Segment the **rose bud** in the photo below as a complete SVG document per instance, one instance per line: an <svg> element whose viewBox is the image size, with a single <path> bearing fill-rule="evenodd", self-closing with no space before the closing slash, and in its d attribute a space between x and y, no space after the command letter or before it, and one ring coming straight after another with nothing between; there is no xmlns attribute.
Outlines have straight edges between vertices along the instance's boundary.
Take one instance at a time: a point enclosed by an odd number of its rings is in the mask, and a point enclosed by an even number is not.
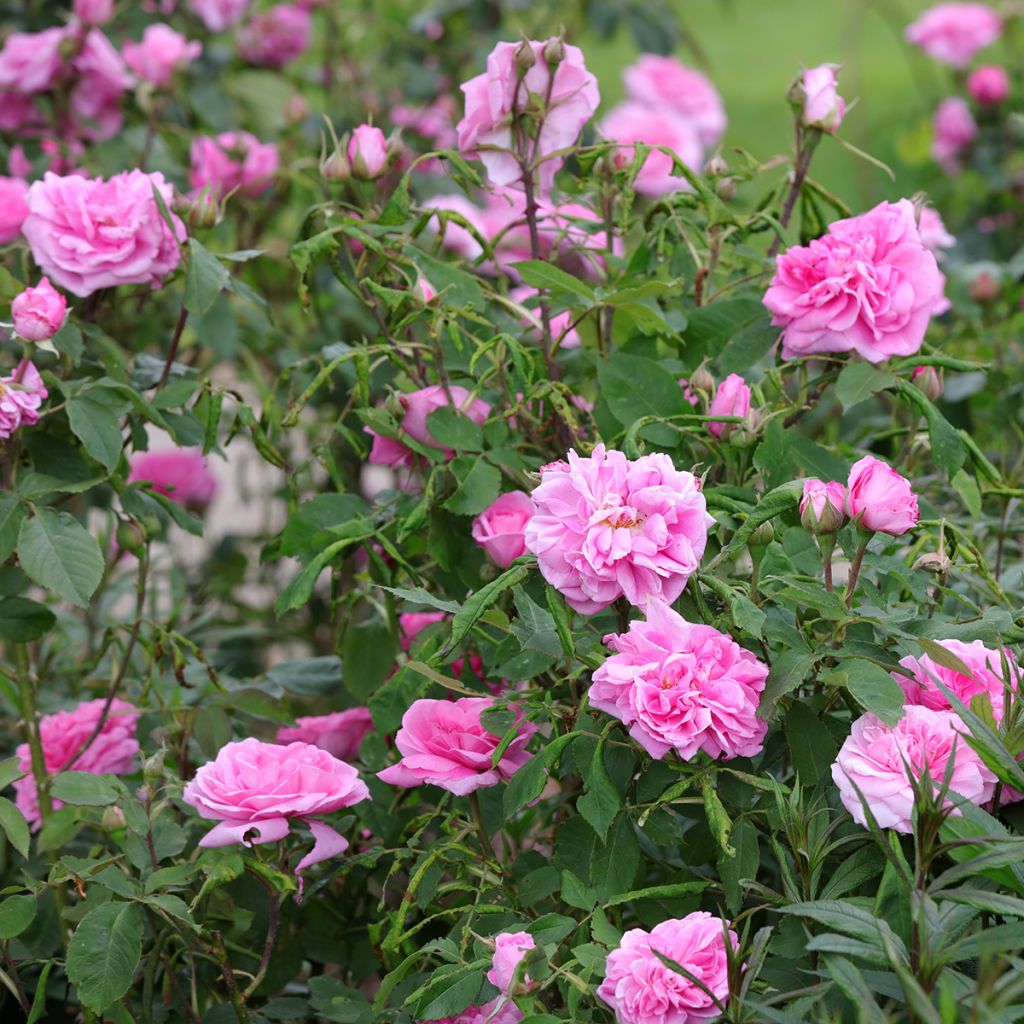
<svg viewBox="0 0 1024 1024"><path fill-rule="evenodd" d="M565 47L563 41L557 37L553 37L546 42L542 51L544 59L548 64L552 66L560 64L565 56Z"/></svg>
<svg viewBox="0 0 1024 1024"><path fill-rule="evenodd" d="M816 478L809 478L804 483L803 495L800 504L800 513L801 523L811 534L818 535L835 534L845 522L846 489L842 484L834 481L826 482Z"/></svg>
<svg viewBox="0 0 1024 1024"><path fill-rule="evenodd" d="M12 302L11 309L16 334L27 341L38 342L50 339L60 330L66 318L67 304L65 297L57 291L46 277L42 277L36 287L29 287L16 296Z"/></svg>
<svg viewBox="0 0 1024 1024"><path fill-rule="evenodd" d="M943 385L941 373L934 366L918 366L912 371L911 382L933 402L938 401L943 393Z"/></svg>
<svg viewBox="0 0 1024 1024"><path fill-rule="evenodd" d="M503 494L472 522L472 538L483 548L494 563L500 568L507 568L514 560L525 552L525 527L536 511L533 500L524 492L516 491Z"/></svg>
<svg viewBox="0 0 1024 1024"><path fill-rule="evenodd" d="M967 80L967 90L972 97L979 105L988 106L995 106L1005 101L1010 93L1010 82L1007 73L1000 65L984 65L972 71Z"/></svg>
<svg viewBox="0 0 1024 1024"><path fill-rule="evenodd" d="M804 72L802 78L803 103L802 118L805 125L832 134L838 129L845 115L846 103L836 92L838 64L824 64Z"/></svg>
<svg viewBox="0 0 1024 1024"><path fill-rule="evenodd" d="M379 128L364 124L355 129L349 141L347 149L347 157L355 177L365 180L373 180L378 178L385 172L387 161L387 142L383 133Z"/></svg>
<svg viewBox="0 0 1024 1024"><path fill-rule="evenodd" d="M337 183L343 183L349 180L352 174L352 169L347 158L340 150L336 149L329 157L321 161L320 170L322 177L327 181Z"/></svg>
<svg viewBox="0 0 1024 1024"><path fill-rule="evenodd" d="M741 417L745 419L749 416L751 403L751 390L740 375L731 374L720 383L709 408L709 416L720 416ZM743 425L726 422L707 422L707 429L715 437L724 439L734 432L734 428Z"/></svg>
<svg viewBox="0 0 1024 1024"><path fill-rule="evenodd" d="M433 303L436 299L438 294L434 287L424 275L420 274L415 284L412 289L412 293L415 298L425 305Z"/></svg>
<svg viewBox="0 0 1024 1024"><path fill-rule="evenodd" d="M536 54L533 47L530 42L524 39L516 47L513 55L516 68L520 71L524 73L532 68L536 63Z"/></svg>
<svg viewBox="0 0 1024 1024"><path fill-rule="evenodd" d="M90 25L100 25L109 21L113 14L114 6L113 0L74 0L72 7L73 14L80 22Z"/></svg>
<svg viewBox="0 0 1024 1024"><path fill-rule="evenodd" d="M866 530L900 536L916 526L919 519L917 500L908 481L885 463L869 455L858 461L851 470L847 488L847 512L857 525Z"/></svg>

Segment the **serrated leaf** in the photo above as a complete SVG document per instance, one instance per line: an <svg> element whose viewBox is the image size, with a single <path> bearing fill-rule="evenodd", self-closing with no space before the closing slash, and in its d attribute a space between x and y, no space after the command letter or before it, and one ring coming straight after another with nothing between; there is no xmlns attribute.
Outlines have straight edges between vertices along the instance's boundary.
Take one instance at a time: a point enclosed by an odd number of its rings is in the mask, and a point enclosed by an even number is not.
<svg viewBox="0 0 1024 1024"><path fill-rule="evenodd" d="M863 361L855 361L847 364L839 374L834 386L836 395L845 412L880 391L893 387L897 380L894 374L879 369L869 362Z"/></svg>
<svg viewBox="0 0 1024 1024"><path fill-rule="evenodd" d="M21 567L32 580L62 598L82 608L87 607L103 576L104 562L97 542L74 517L65 512L58 512L49 508L40 508L34 517L24 521L19 532L18 555Z"/></svg>
<svg viewBox="0 0 1024 1024"><path fill-rule="evenodd" d="M34 894L20 894L0 897L0 940L6 941L15 937L25 931L35 918L37 907L37 900Z"/></svg>
<svg viewBox="0 0 1024 1024"><path fill-rule="evenodd" d="M230 280L230 274L217 257L211 253L194 237L188 237L189 257L185 283L184 307L191 313L202 315L208 311L217 297Z"/></svg>
<svg viewBox="0 0 1024 1024"><path fill-rule="evenodd" d="M28 857L30 841L30 834L28 824L22 812L9 800L5 798L0 798L0 827L13 847L24 857Z"/></svg>
<svg viewBox="0 0 1024 1024"><path fill-rule="evenodd" d="M56 617L48 608L31 599L20 597L7 597L0 600L0 639L14 643L27 643L35 640L47 633L56 624Z"/></svg>
<svg viewBox="0 0 1024 1024"><path fill-rule="evenodd" d="M51 785L51 795L66 804L77 806L110 806L124 795L124 787L116 775L103 775L71 770L58 773L53 779Z"/></svg>
<svg viewBox="0 0 1024 1024"><path fill-rule="evenodd" d="M512 264L522 277L523 282L533 288L546 290L554 297L565 299L577 304L583 303L591 306L596 300L593 289L584 281L564 271L552 263L541 260L529 260Z"/></svg>
<svg viewBox="0 0 1024 1024"><path fill-rule="evenodd" d="M99 387L90 388L70 397L67 402L67 413L72 432L81 441L87 452L109 472L113 471L119 460L123 445L121 418L130 406L129 402L112 390Z"/></svg>
<svg viewBox="0 0 1024 1024"><path fill-rule="evenodd" d="M143 915L140 907L132 903L112 902L95 907L80 922L68 946L66 969L69 980L77 988L79 1001L95 1013L102 1013L125 994L130 986L141 957L141 942L143 930Z"/></svg>
<svg viewBox="0 0 1024 1024"><path fill-rule="evenodd" d="M591 763L583 781L587 791L577 801L576 806L578 811L597 834L602 843L606 841L609 827L622 806L623 799L622 795L611 780L604 762L604 740L597 743Z"/></svg>
<svg viewBox="0 0 1024 1024"><path fill-rule="evenodd" d="M842 665L846 673L848 689L860 705L880 718L886 725L893 726L902 718L905 701L905 696L902 689L890 673L873 662L858 658L851 658L843 660Z"/></svg>

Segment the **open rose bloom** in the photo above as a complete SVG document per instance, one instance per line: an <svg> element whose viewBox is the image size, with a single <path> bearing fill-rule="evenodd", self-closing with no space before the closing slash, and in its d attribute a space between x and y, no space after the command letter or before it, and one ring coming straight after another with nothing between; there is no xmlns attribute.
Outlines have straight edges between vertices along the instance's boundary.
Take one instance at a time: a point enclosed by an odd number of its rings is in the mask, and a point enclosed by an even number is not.
<svg viewBox="0 0 1024 1024"><path fill-rule="evenodd" d="M282 744L300 742L314 745L326 751L334 757L346 761L357 757L362 740L373 728L372 718L368 709L363 706L319 716L309 716L297 718L295 727L280 727L277 734L277 743Z"/></svg>
<svg viewBox="0 0 1024 1024"><path fill-rule="evenodd" d="M932 57L955 68L965 68L976 53L995 42L1002 35L1003 27L999 14L988 4L969 2L938 3L922 13L905 31L905 39Z"/></svg>
<svg viewBox="0 0 1024 1024"><path fill-rule="evenodd" d="M180 449L169 449L138 453L132 459L128 482L147 483L154 492L161 494L184 507L201 511L212 501L217 489L217 480L210 470L206 459L198 450Z"/></svg>

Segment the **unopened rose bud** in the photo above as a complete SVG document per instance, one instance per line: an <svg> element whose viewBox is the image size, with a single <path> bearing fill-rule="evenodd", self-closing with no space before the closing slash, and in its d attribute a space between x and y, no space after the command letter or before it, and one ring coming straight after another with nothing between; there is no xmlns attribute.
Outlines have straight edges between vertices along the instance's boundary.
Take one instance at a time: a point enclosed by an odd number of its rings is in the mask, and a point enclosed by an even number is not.
<svg viewBox="0 0 1024 1024"><path fill-rule="evenodd" d="M952 566L951 560L942 552L930 552L921 555L913 564L913 570L922 570L942 576L947 575Z"/></svg>
<svg viewBox="0 0 1024 1024"><path fill-rule="evenodd" d="M344 183L351 177L352 171L350 164L342 152L336 150L321 163L320 168L321 175L325 181L336 183Z"/></svg>
<svg viewBox="0 0 1024 1024"><path fill-rule="evenodd" d="M402 396L396 392L392 392L386 398L384 404L385 409L399 422L402 421L407 411L407 406L403 403Z"/></svg>
<svg viewBox="0 0 1024 1024"><path fill-rule="evenodd" d="M191 202L186 213L186 221L189 227L195 230L213 227L219 223L223 215L221 204L213 194L203 191Z"/></svg>
<svg viewBox="0 0 1024 1024"><path fill-rule="evenodd" d="M101 827L107 831L115 831L126 827L126 819L123 811L118 805L108 805L104 810L101 820Z"/></svg>
<svg viewBox="0 0 1024 1024"><path fill-rule="evenodd" d="M714 378L707 368L705 364L701 363L689 379L689 385L694 391L704 395L709 396L715 392L716 384Z"/></svg>
<svg viewBox="0 0 1024 1024"><path fill-rule="evenodd" d="M426 305L434 303L438 295L437 291L425 276L420 274L412 290L413 296L421 302Z"/></svg>
<svg viewBox="0 0 1024 1024"><path fill-rule="evenodd" d="M42 277L37 286L27 288L18 294L12 301L11 310L15 333L25 341L40 342L50 339L62 328L67 315L67 301L52 285L46 277Z"/></svg>
<svg viewBox="0 0 1024 1024"><path fill-rule="evenodd" d="M704 174L709 177L721 177L727 174L729 170L728 164L720 154L715 154L707 160L704 166Z"/></svg>
<svg viewBox="0 0 1024 1024"><path fill-rule="evenodd" d="M560 64L565 56L565 49L564 44L561 38L555 37L548 40L545 44L543 50L543 55L544 59L548 65L553 66Z"/></svg>
<svg viewBox="0 0 1024 1024"><path fill-rule="evenodd" d="M120 550L135 554L141 552L146 543L146 532L135 522L125 520L119 523L115 535L117 545Z"/></svg>
<svg viewBox="0 0 1024 1024"><path fill-rule="evenodd" d="M834 534L843 526L846 520L845 506L846 502L846 493L844 485L835 481L825 482L815 478L809 478L804 483L803 495L800 504L800 513L801 523L807 531L816 536Z"/></svg>
<svg viewBox="0 0 1024 1024"><path fill-rule="evenodd" d="M941 373L933 366L918 366L912 371L911 382L933 402L939 401L943 393L943 383Z"/></svg>
<svg viewBox="0 0 1024 1024"><path fill-rule="evenodd" d="M301 93L295 91L289 99L284 110L284 114L287 121L292 124L299 124L305 121L309 117L310 111L309 103Z"/></svg>
<svg viewBox="0 0 1024 1024"><path fill-rule="evenodd" d="M1001 292L1001 286L997 279L987 271L981 271L970 285L969 293L971 298L978 303L986 303L991 302L998 298Z"/></svg>
<svg viewBox="0 0 1024 1024"><path fill-rule="evenodd" d="M730 201L736 196L736 187L735 178L727 177L721 179L717 185L717 193L720 198L725 201Z"/></svg>
<svg viewBox="0 0 1024 1024"><path fill-rule="evenodd" d="M771 522L767 520L758 527L747 541L747 546L751 548L763 548L769 545L775 539L775 532Z"/></svg>
<svg viewBox="0 0 1024 1024"><path fill-rule="evenodd" d="M516 47L514 53L515 66L522 73L529 71L536 63L537 58L533 47L530 42L524 39Z"/></svg>
<svg viewBox="0 0 1024 1024"><path fill-rule="evenodd" d="M143 762L143 777L146 787L152 795L158 790L166 775L165 751L162 747Z"/></svg>
<svg viewBox="0 0 1024 1024"><path fill-rule="evenodd" d="M382 176L386 168L388 155L386 138L380 129L364 123L354 130L347 146L347 157L355 177L364 180L373 180Z"/></svg>

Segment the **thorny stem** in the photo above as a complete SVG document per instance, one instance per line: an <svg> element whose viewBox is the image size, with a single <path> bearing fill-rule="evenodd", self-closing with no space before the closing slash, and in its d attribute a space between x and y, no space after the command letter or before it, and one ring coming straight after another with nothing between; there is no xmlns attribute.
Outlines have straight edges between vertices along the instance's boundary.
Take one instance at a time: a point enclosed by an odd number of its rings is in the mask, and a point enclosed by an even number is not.
<svg viewBox="0 0 1024 1024"><path fill-rule="evenodd" d="M809 169L814 150L820 137L820 129L803 130L798 118L796 126L796 158L794 163L792 180L778 221L783 228L787 227ZM768 251L768 257L775 258L782 244L782 236L776 235Z"/></svg>
<svg viewBox="0 0 1024 1024"><path fill-rule="evenodd" d="M188 315L188 311L183 302L175 328L162 372L157 384L157 390L163 387L168 379L179 348L181 339Z"/></svg>
<svg viewBox="0 0 1024 1024"><path fill-rule="evenodd" d="M234 1009L238 1024L251 1024L251 1019L245 1005L244 999L238 987L225 947L223 937L220 931L212 931L211 936L211 950L221 970L231 1003Z"/></svg>

